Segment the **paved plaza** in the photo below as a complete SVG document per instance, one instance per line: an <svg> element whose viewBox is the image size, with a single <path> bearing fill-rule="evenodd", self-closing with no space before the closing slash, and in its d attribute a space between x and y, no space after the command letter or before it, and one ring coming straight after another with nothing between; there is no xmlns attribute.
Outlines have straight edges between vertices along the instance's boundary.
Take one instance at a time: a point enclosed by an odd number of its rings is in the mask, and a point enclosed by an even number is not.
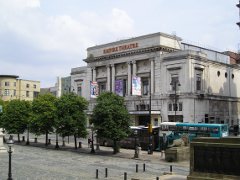
<svg viewBox="0 0 240 180"><path fill-rule="evenodd" d="M131 180L132 178L144 180L155 180L157 176L161 179L186 179L186 177L189 173L189 162L173 163L166 163L163 158L161 158L159 152L154 152L153 155L148 155L146 151L142 151L138 159L133 159L134 151L131 149L121 149L120 153L116 155L112 154L112 148L100 146L100 150L97 150L95 154L90 154L91 150L86 143L86 141L82 140L82 148L76 150L73 148L73 144L70 139L69 145L66 141L66 147L61 147L61 142L59 151L54 149L54 144L50 145L46 148L40 138L39 143L34 143L32 139L31 140L30 146L26 146L25 143L15 144L12 159L12 175L14 180L89 180L96 179L96 170L98 169L99 172L98 179L120 180L124 180L124 173L127 173L127 179ZM0 153L0 180L4 180L7 179L8 173L8 153ZM173 175L162 175L166 172L169 172L170 168L172 164ZM146 171L143 173L143 163L146 167ZM105 170L107 167L107 177L105 177ZM138 166L138 172L136 172L136 163Z"/></svg>

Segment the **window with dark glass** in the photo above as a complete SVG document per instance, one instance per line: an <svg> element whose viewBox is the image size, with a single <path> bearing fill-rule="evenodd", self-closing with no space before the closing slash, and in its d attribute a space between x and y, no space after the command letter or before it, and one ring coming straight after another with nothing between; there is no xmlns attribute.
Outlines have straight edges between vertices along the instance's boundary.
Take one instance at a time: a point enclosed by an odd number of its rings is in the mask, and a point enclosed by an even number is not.
<svg viewBox="0 0 240 180"><path fill-rule="evenodd" d="M16 90L13 90L13 96L16 96Z"/></svg>
<svg viewBox="0 0 240 180"><path fill-rule="evenodd" d="M183 104L181 103L179 103L179 111L182 111L183 107Z"/></svg>
<svg viewBox="0 0 240 180"><path fill-rule="evenodd" d="M30 95L29 91L26 91L26 97L29 97L29 93Z"/></svg>
<svg viewBox="0 0 240 180"><path fill-rule="evenodd" d="M168 111L172 111L172 104L170 102L168 105Z"/></svg>
<svg viewBox="0 0 240 180"><path fill-rule="evenodd" d="M179 77L176 75L172 75L171 79L171 83L170 84L172 88L172 91L179 90Z"/></svg>
<svg viewBox="0 0 240 180"><path fill-rule="evenodd" d="M5 86L10 86L10 82L5 82Z"/></svg>
<svg viewBox="0 0 240 180"><path fill-rule="evenodd" d="M99 94L100 94L106 91L106 82L102 82L98 83L99 85Z"/></svg>
<svg viewBox="0 0 240 180"><path fill-rule="evenodd" d="M197 74L196 79L196 90L199 91L201 90L201 75L199 74Z"/></svg>
<svg viewBox="0 0 240 180"><path fill-rule="evenodd" d="M16 82L14 82L14 87L16 87Z"/></svg>
<svg viewBox="0 0 240 180"><path fill-rule="evenodd" d="M26 84L26 88L29 88L31 86L28 84Z"/></svg>
<svg viewBox="0 0 240 180"><path fill-rule="evenodd" d="M78 87L77 88L77 94L78 96L82 96L82 87L80 86Z"/></svg>
<svg viewBox="0 0 240 180"><path fill-rule="evenodd" d="M35 83L33 86L35 90L37 86L37 85Z"/></svg>
<svg viewBox="0 0 240 180"><path fill-rule="evenodd" d="M149 80L147 78L143 78L142 81L142 89L143 87L142 94L144 95L148 95L149 93Z"/></svg>
<svg viewBox="0 0 240 180"><path fill-rule="evenodd" d="M127 96L126 95L127 89L127 80L125 79L123 79L123 97Z"/></svg>

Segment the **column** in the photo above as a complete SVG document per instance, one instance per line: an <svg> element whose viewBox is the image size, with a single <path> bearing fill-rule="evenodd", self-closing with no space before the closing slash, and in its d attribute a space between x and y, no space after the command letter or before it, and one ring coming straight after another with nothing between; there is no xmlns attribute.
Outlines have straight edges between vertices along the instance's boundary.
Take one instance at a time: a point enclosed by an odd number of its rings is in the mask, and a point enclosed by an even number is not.
<svg viewBox="0 0 240 180"><path fill-rule="evenodd" d="M127 91L129 97L131 94L131 85L132 81L131 77L132 79L131 72L131 62L128 62L128 93Z"/></svg>
<svg viewBox="0 0 240 180"><path fill-rule="evenodd" d="M109 91L110 93L111 87L110 89L111 85L111 80L110 69L110 65L107 65L107 91Z"/></svg>
<svg viewBox="0 0 240 180"><path fill-rule="evenodd" d="M112 91L114 94L115 90L115 65L113 64L111 64L112 72Z"/></svg>
<svg viewBox="0 0 240 180"><path fill-rule="evenodd" d="M95 82L96 80L96 67L93 67L92 70L93 71L92 80L93 81Z"/></svg>
<svg viewBox="0 0 240 180"><path fill-rule="evenodd" d="M136 61L132 61L133 67L133 77L137 76L136 75Z"/></svg>
<svg viewBox="0 0 240 180"><path fill-rule="evenodd" d="M151 65L150 77L151 81L151 94L153 94L155 90L154 89L155 84L154 81L154 58L152 58L150 59Z"/></svg>

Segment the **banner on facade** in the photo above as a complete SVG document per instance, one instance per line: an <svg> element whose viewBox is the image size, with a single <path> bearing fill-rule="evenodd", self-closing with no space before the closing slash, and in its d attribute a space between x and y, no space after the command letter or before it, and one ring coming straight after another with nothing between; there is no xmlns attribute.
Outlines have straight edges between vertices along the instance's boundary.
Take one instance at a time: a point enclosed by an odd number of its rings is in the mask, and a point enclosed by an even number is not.
<svg viewBox="0 0 240 180"><path fill-rule="evenodd" d="M90 94L91 98L97 98L99 90L98 87L98 83L96 82L91 81L90 84Z"/></svg>
<svg viewBox="0 0 240 180"><path fill-rule="evenodd" d="M132 95L136 95L141 96L141 78L139 77L133 77L132 80Z"/></svg>
<svg viewBox="0 0 240 180"><path fill-rule="evenodd" d="M123 80L121 79L117 79L119 80L115 80L115 93L120 96L123 96Z"/></svg>

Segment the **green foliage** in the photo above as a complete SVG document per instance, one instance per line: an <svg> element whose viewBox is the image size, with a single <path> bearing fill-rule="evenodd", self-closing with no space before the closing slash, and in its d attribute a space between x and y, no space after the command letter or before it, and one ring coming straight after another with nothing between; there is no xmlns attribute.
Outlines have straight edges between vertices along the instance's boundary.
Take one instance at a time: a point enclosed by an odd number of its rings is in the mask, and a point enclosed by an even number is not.
<svg viewBox="0 0 240 180"><path fill-rule="evenodd" d="M94 123L94 127L98 130L97 132L99 137L103 137L111 139L116 142L121 140L127 137L130 133L130 119L129 114L125 106L124 105L124 99L121 97L115 94L110 92L105 92L107 93L102 93L97 99L97 103L93 111L92 119L92 123Z"/></svg>
<svg viewBox="0 0 240 180"><path fill-rule="evenodd" d="M53 132L53 128L55 124L56 110L55 103L57 100L57 99L54 95L50 94L43 94L45 95L40 95L36 98L33 100L32 105L33 118L32 119L30 129L32 130L30 131L34 133L37 135Z"/></svg>
<svg viewBox="0 0 240 180"><path fill-rule="evenodd" d="M88 102L83 98L73 93L67 93L69 94L65 94L59 98L56 102L57 113L56 114L57 118L55 127L56 127L58 133L59 133L64 137L70 135L75 135L79 137L86 137L87 133L86 128L86 122L87 118L86 115L85 110L87 110Z"/></svg>
<svg viewBox="0 0 240 180"><path fill-rule="evenodd" d="M20 134L24 132L25 131L30 120L31 114L31 103L28 101L15 100L11 100L4 108L3 114L1 118L2 122L2 125L8 133L13 134Z"/></svg>

